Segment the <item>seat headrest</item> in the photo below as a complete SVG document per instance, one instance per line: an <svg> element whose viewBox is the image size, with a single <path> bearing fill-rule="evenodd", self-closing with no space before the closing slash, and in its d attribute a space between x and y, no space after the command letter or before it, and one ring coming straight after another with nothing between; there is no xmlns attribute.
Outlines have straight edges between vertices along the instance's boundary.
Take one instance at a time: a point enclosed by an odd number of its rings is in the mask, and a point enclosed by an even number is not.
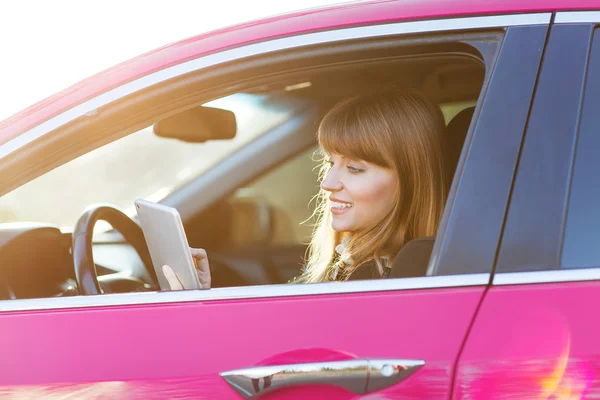
<svg viewBox="0 0 600 400"><path fill-rule="evenodd" d="M433 247L435 238L431 236L427 236L413 240L404 245L396 257L390 271L389 278L396 278L419 277L426 276L427 270Z"/></svg>
<svg viewBox="0 0 600 400"><path fill-rule="evenodd" d="M451 120L446 129L446 133L444 136L444 155L446 168L450 182L453 178L469 127L474 113L475 107L470 107L461 111Z"/></svg>

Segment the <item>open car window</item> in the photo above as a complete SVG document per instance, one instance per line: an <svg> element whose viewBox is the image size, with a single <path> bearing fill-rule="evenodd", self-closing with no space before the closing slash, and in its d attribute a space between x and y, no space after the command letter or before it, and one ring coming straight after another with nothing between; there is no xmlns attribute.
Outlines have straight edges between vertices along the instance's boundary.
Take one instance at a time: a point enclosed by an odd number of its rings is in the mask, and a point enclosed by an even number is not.
<svg viewBox="0 0 600 400"><path fill-rule="evenodd" d="M81 214L90 204L107 203L118 207L130 216L134 215L133 201L139 196L152 201L159 201L187 183L244 145L286 120L295 111L293 103L274 102L269 96L243 93L237 93L203 105L230 110L236 115L237 133L233 139L208 141L204 143L189 143L155 135L151 126L97 149L69 162L9 193L0 198L0 222L21 222L42 221L64 228L71 229Z"/></svg>
<svg viewBox="0 0 600 400"><path fill-rule="evenodd" d="M159 103L152 90L131 99L131 106L150 110L124 128L117 124L131 107L106 108L80 126L77 120L57 144L76 139L74 133L94 134L93 129L113 122L113 131L99 130L95 144L100 145L102 135L128 135L74 160L0 198L0 222L29 221L54 224L69 229L86 216L82 211L92 205L111 204L133 215L133 201L138 197L161 202L179 209L190 246L207 249L211 263L212 289L227 289L242 286L258 288L268 284L288 296L291 285L276 287L298 275L306 258L306 246L313 230L311 199L318 191L315 133L322 115L342 98L375 91L416 88L441 107L447 124L453 125L453 159L458 162L464 142L470 152L462 156L457 175L462 185L455 185L447 205L450 234L442 228L436 244L459 238L456 227L467 231L472 216L462 212L462 206L479 207L480 199L474 202L469 194L490 192L478 188L497 185L491 180L479 179L500 163L494 162L475 167L477 159L467 158L476 143L481 154L485 143L494 143L495 132L485 126L498 127L489 118L480 124L482 113L505 109L496 88L494 106L483 108L482 93L488 102L490 72L500 49L520 54L517 48L505 48L516 40L501 42L503 35L495 31L485 34L438 36L433 42L394 37L344 43L326 49L313 47L286 53L285 64L279 55L258 60L237 60L230 70L217 71L208 88L203 75L194 73L179 82L178 90L163 81ZM95 271L103 293L118 293L153 290L152 265L138 259L129 236L122 233L99 235L87 247L93 247ZM129 134L133 130L225 94L224 98L204 105L232 110L239 126L235 139L192 143L158 137L151 127ZM73 294L61 289L67 281L73 288L80 287L81 278L73 273L73 239L80 236L63 231L46 242L49 249L61 249L54 262L20 261L16 253L10 269L24 271L23 265L43 265L48 276L43 287L34 287L23 279L5 279L17 298L43 297ZM418 276L424 277L448 274L436 266L462 266L451 273L464 275L490 271L490 264L477 262L473 270L462 268L465 262L443 263L455 245L429 251L437 255L429 268L425 256ZM42 228L31 228L18 239L23 243L45 240ZM495 243L487 242L484 254L494 254ZM510 155L504 152L496 155L510 164ZM502 188L512 178L502 172ZM500 212L483 219L501 221ZM478 190L461 189L465 181ZM484 224L494 234L501 227ZM164 108L153 108L152 104L165 104ZM485 138L474 143L472 137ZM497 195L491 200L504 201ZM31 247L22 246L23 254ZM224 81L227 87L215 84Z"/></svg>

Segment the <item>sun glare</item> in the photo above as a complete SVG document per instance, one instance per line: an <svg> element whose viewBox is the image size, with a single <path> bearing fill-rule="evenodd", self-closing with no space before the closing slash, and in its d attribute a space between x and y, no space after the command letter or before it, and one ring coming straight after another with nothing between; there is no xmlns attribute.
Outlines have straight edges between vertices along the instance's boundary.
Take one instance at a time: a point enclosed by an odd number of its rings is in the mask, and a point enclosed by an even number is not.
<svg viewBox="0 0 600 400"><path fill-rule="evenodd" d="M0 1L0 13L3 17L3 22L0 26L3 65L0 77L0 121L41 100L75 83L107 68L161 46L216 29L300 9L312 8L340 2L340 0L289 0L285 1L263 0L246 1L242 0L207 1L187 0L158 1L134 0L107 0L100 2L93 2L73 0L56 0L49 2L38 0Z"/></svg>

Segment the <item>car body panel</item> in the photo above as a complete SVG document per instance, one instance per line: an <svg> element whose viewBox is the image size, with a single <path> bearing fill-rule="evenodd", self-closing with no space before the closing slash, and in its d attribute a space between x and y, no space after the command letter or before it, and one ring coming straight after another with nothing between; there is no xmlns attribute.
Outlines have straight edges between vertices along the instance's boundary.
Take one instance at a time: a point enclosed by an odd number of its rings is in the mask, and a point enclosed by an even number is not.
<svg viewBox="0 0 600 400"><path fill-rule="evenodd" d="M454 399L500 399L513 398L532 399L567 398L571 399L596 398L600 393L600 343L598 339L598 325L594 306L600 302L600 281L590 282L557 283L507 286L494 286L487 292L458 363Z"/></svg>
<svg viewBox="0 0 600 400"><path fill-rule="evenodd" d="M153 396L161 390L172 390L184 397L217 399L236 398L235 392L218 374L229 370L259 365L271 365L359 358L392 358L425 360L425 365L405 381L378 392L388 398L445 398L449 393L453 365L467 328L484 292L484 286L463 288L423 289L389 292L228 301L196 302L82 309L49 310L34 312L4 313L0 319L0 330L3 334L0 343L0 393L37 393L49 394L54 390L118 390L127 395ZM356 395L336 389L299 387L292 391L302 395L330 393L331 398L352 398ZM92 382L107 382L104 387Z"/></svg>

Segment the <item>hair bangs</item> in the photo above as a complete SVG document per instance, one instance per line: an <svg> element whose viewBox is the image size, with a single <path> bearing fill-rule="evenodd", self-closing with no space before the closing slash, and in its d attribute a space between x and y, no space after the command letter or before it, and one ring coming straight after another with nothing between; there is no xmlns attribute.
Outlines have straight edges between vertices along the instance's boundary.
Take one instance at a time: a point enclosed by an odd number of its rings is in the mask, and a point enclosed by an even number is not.
<svg viewBox="0 0 600 400"><path fill-rule="evenodd" d="M389 147L381 140L376 140L375 133L382 128L366 113L362 110L356 99L352 98L340 104L324 117L318 129L318 142L321 149L328 154L336 154L351 159L365 161L386 168L392 167L392 160L385 157L389 155Z"/></svg>

